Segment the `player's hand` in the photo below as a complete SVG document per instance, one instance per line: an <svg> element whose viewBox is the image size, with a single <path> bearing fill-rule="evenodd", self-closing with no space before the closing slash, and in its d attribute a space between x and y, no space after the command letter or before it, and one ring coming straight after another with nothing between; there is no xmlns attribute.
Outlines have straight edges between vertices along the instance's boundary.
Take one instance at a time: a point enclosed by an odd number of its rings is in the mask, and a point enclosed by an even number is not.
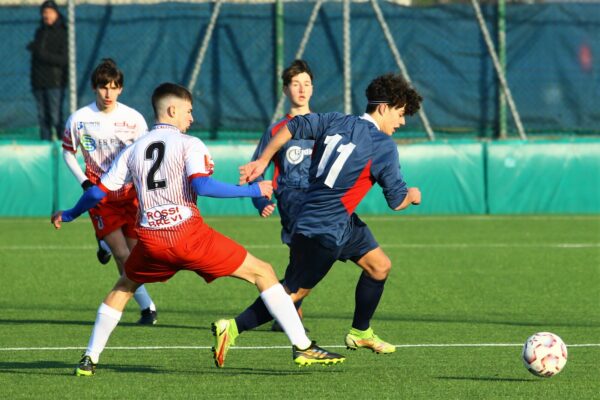
<svg viewBox="0 0 600 400"><path fill-rule="evenodd" d="M408 196L410 196L411 202L411 204L415 205L419 205L421 202L421 193L418 187L412 187L408 189Z"/></svg>
<svg viewBox="0 0 600 400"><path fill-rule="evenodd" d="M253 161L244 165L239 168L240 176L239 180L239 184L242 185L252 181L258 177L262 175L268 164L263 162L259 160Z"/></svg>
<svg viewBox="0 0 600 400"><path fill-rule="evenodd" d="M255 183L259 186L262 195L270 200L273 192L272 181L268 180L264 180L257 183Z"/></svg>
<svg viewBox="0 0 600 400"><path fill-rule="evenodd" d="M268 204L262 209L261 214L260 214L262 218L266 218L270 216L274 211L276 207L276 205L272 203Z"/></svg>
<svg viewBox="0 0 600 400"><path fill-rule="evenodd" d="M56 211L51 217L51 222L55 228L55 229L59 229L61 228L62 216L62 211Z"/></svg>

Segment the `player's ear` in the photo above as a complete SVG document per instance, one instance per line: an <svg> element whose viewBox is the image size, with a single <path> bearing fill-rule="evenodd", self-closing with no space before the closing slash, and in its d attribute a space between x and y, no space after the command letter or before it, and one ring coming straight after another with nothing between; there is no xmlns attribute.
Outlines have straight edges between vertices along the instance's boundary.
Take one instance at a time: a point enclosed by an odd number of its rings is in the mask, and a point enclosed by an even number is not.
<svg viewBox="0 0 600 400"><path fill-rule="evenodd" d="M167 107L166 111L168 116L172 118L175 116L176 112L176 107L173 105L171 105Z"/></svg>
<svg viewBox="0 0 600 400"><path fill-rule="evenodd" d="M380 115L384 115L389 107L388 104L379 104L377 107L377 111Z"/></svg>

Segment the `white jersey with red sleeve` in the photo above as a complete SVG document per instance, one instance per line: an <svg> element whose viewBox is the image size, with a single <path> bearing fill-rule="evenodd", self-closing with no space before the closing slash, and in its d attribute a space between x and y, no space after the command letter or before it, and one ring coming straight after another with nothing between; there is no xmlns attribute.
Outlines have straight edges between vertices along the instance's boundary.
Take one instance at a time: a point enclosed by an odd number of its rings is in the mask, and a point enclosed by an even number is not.
<svg viewBox="0 0 600 400"><path fill-rule="evenodd" d="M160 248L172 247L185 237L189 229L198 229L198 224L203 224L196 202L197 196L189 181L196 176L210 176L213 172L214 164L207 148L200 139L183 134L174 126L158 123L152 130L124 150L108 172L102 179L101 183L107 190L116 190L131 181L135 186L139 202L138 233L140 241L145 245Z"/></svg>
<svg viewBox="0 0 600 400"><path fill-rule="evenodd" d="M86 176L92 183L97 184L104 173L108 171L113 161L123 149L148 131L148 127L142 115L137 110L117 102L115 109L108 113L100 111L95 102L78 110L70 116L67 122L63 136L63 149L75 153L80 148L85 162L86 168L85 172ZM135 196L131 185L126 185L120 190L109 194L107 200L110 201L130 198Z"/></svg>

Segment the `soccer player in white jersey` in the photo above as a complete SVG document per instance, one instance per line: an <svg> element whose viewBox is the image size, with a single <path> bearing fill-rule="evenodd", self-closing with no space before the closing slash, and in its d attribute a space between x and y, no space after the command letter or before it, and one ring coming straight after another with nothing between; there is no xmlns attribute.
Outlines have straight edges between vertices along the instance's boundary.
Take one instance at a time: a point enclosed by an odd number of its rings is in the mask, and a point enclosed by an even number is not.
<svg viewBox="0 0 600 400"><path fill-rule="evenodd" d="M63 137L63 159L84 190L88 189L99 182L101 177L108 169L121 150L147 132L148 128L143 116L135 110L117 101L123 89L124 75L112 59L103 59L93 72L91 78L92 87L96 95L95 101L72 114L68 119ZM99 244L98 257L100 262L107 263L113 253L120 276L123 272L124 264L137 240L135 229L137 206L136 194L132 184L127 184L117 191L111 193L101 202L89 212ZM143 285L139 287L134 296L140 307L141 315L138 323L146 325L155 325L157 317L156 307ZM86 165L85 174L77 162L76 155L78 147L81 151Z"/></svg>
<svg viewBox="0 0 600 400"><path fill-rule="evenodd" d="M90 376L94 374L99 357L118 322L127 303L137 288L144 283L167 281L180 270L193 271L209 282L219 277L228 276L239 278L255 285L270 313L280 323L291 342L294 362L301 365L319 364L335 364L346 360L343 356L323 350L308 338L290 297L279 282L271 266L250 254L244 247L205 224L196 205L197 195L215 197L270 197L273 189L270 180L242 186L226 184L210 178L215 164L202 140L184 134L192 123L192 95L186 88L172 83L158 85L153 94L152 101L157 123L150 132L126 148L118 157L99 183L84 193L73 209L56 212L50 220L58 230L63 222L69 222L96 204L110 192L118 190L127 182L133 181L139 201L139 213L137 229L139 240L125 264L125 271L99 308L88 347L75 371L76 376ZM213 354L217 367L223 367L229 346L233 344L226 327L213 323L212 328L215 339Z"/></svg>

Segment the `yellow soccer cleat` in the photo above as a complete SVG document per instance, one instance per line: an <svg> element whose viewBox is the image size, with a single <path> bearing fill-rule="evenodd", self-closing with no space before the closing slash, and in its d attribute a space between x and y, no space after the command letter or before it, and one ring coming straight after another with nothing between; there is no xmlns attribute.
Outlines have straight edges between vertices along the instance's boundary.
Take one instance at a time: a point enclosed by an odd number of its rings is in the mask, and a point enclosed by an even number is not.
<svg viewBox="0 0 600 400"><path fill-rule="evenodd" d="M222 319L211 324L211 329L215 338L215 346L212 348L215 364L219 368L223 368L224 366L226 356L230 346L235 345L235 338L239 335L235 321L234 319L226 320Z"/></svg>
<svg viewBox="0 0 600 400"><path fill-rule="evenodd" d="M376 335L374 333L372 327L364 331L352 328L345 338L345 342L347 349L356 350L359 348L367 348L378 354L387 354L395 352L395 346L382 340Z"/></svg>

